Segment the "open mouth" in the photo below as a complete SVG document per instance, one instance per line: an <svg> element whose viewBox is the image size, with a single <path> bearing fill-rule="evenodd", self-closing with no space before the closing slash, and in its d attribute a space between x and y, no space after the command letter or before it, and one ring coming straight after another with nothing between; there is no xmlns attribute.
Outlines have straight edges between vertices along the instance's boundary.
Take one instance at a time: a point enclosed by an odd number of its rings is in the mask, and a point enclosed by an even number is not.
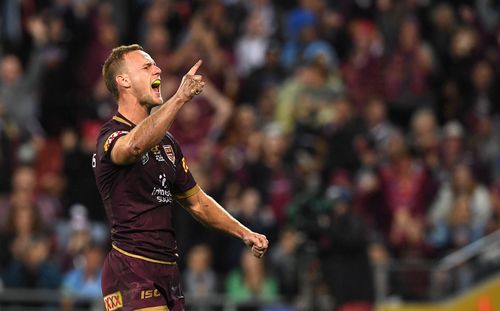
<svg viewBox="0 0 500 311"><path fill-rule="evenodd" d="M160 92L161 79L160 81L160 79L156 79L152 82L151 86L154 91L159 92Z"/></svg>

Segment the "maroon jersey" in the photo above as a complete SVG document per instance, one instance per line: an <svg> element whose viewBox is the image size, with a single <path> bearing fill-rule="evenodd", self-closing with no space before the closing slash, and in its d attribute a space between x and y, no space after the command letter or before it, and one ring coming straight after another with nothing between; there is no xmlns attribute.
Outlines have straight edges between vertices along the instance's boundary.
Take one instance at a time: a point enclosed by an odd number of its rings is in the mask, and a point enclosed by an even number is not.
<svg viewBox="0 0 500 311"><path fill-rule="evenodd" d="M135 125L119 113L102 126L97 143L97 150L92 162L97 185L103 201L111 228L111 237L113 248L127 255L155 262L175 262L178 257L174 230L172 224L172 210L175 204L173 200L186 198L196 193L199 189L187 166L180 147L171 134L167 133L161 141L147 152L135 163L123 166L114 164L111 159L111 151L118 138L128 133Z"/></svg>

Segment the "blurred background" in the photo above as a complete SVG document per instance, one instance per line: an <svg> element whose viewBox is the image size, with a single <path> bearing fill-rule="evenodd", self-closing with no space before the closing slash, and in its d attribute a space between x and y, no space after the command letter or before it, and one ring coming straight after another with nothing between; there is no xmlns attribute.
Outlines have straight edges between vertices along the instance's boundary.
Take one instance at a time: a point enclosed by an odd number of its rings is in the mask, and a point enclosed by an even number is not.
<svg viewBox="0 0 500 311"><path fill-rule="evenodd" d="M101 263L110 247L107 223L90 165L100 125L112 116L117 108L101 77L101 66L114 46L139 42L163 70L162 90L165 99L173 95L183 74L200 58L204 61L201 71L208 83L203 93L181 109L171 131L181 144L191 170L201 187L248 227L267 235L272 245L263 261L249 256L241 242L200 226L181 208L174 210L187 310L333 310L344 311L413 310L500 311L500 92L498 76L500 65L500 1L360 0L273 0L51 0L0 0L0 310L103 310L100 282Z"/></svg>

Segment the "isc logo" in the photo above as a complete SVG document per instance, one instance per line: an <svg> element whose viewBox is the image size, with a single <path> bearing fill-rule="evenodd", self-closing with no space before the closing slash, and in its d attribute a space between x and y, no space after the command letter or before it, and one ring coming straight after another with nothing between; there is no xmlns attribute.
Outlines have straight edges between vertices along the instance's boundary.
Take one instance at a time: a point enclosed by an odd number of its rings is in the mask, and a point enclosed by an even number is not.
<svg viewBox="0 0 500 311"><path fill-rule="evenodd" d="M113 293L104 297L104 301L105 305L107 311L113 311L123 307L122 298L120 291Z"/></svg>
<svg viewBox="0 0 500 311"><path fill-rule="evenodd" d="M159 297L160 295L160 294L157 288L153 290L145 290L141 291L141 299L146 299L154 297Z"/></svg>

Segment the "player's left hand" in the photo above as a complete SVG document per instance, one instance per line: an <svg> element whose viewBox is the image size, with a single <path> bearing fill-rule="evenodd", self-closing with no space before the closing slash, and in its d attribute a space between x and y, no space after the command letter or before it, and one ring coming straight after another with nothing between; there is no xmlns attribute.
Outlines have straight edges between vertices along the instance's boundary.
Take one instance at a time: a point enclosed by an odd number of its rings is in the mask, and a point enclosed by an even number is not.
<svg viewBox="0 0 500 311"><path fill-rule="evenodd" d="M269 243L265 235L260 234L253 232L251 232L243 238L243 242L251 249L252 253L255 257L260 258L263 256L267 249Z"/></svg>

